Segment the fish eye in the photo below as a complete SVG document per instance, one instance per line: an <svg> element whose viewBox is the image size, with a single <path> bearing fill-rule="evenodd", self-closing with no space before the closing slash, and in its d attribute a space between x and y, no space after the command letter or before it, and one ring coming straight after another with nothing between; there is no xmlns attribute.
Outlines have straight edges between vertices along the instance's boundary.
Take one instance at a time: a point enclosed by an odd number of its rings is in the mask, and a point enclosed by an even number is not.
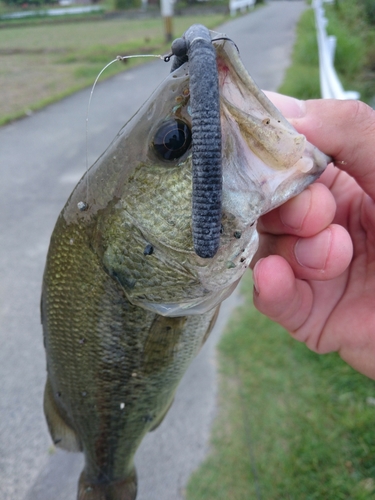
<svg viewBox="0 0 375 500"><path fill-rule="evenodd" d="M174 160L181 157L190 147L192 138L190 127L183 121L176 119L171 119L161 124L161 125L155 134L153 142L153 146L158 156L166 160Z"/></svg>

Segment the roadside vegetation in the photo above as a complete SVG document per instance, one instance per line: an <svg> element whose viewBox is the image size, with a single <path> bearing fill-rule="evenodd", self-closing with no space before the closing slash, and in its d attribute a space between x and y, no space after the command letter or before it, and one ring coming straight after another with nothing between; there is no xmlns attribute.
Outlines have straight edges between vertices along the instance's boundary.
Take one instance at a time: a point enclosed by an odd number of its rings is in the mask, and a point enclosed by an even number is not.
<svg viewBox="0 0 375 500"><path fill-rule="evenodd" d="M2 98L0 102L0 125L27 114L93 83L101 69L118 55L143 54L167 54L171 46L165 43L163 22L160 17L138 18L116 17L112 19L106 19L71 22L56 22L45 24L36 24L31 20L16 26L4 27L0 30L0 87L2 91ZM175 16L173 22L174 33L179 36L193 23L200 22L213 29L227 18L224 14L198 14L191 16ZM143 63L149 59L142 58L115 63L106 70L101 79L107 78L130 67Z"/></svg>
<svg viewBox="0 0 375 500"><path fill-rule="evenodd" d="M241 292L245 302L231 318L230 324L219 345L219 372L220 376L219 407L212 431L210 453L202 465L191 477L186 493L186 500L367 500L375 498L375 383L354 371L335 354L320 356L309 351L306 346L295 341L280 327L257 312L252 305L252 282L250 272L242 282Z"/></svg>
<svg viewBox="0 0 375 500"><path fill-rule="evenodd" d="M324 8L328 21L327 30L328 34L336 36L337 42L335 57L335 68L345 89L359 91L363 101L375 105L375 0L337 0L331 4L325 3ZM297 40L294 48L291 65L287 71L284 82L279 89L282 93L304 99L320 97L319 72L319 61L313 9L309 9L302 15L297 27Z"/></svg>

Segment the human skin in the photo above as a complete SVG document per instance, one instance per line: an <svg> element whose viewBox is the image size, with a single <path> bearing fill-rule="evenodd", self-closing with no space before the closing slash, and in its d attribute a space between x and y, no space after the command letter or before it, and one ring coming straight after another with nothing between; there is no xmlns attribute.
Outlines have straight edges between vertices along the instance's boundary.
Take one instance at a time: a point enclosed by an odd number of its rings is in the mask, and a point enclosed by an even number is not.
<svg viewBox="0 0 375 500"><path fill-rule="evenodd" d="M300 101L273 93L266 93L299 132L303 133L309 141L333 159L320 179L295 198L262 217L259 222L260 247L252 262L254 282L254 303L258 310L287 329L295 339L305 343L310 349L320 354L337 351L343 359L355 369L375 380L375 111L360 101L315 100Z"/></svg>

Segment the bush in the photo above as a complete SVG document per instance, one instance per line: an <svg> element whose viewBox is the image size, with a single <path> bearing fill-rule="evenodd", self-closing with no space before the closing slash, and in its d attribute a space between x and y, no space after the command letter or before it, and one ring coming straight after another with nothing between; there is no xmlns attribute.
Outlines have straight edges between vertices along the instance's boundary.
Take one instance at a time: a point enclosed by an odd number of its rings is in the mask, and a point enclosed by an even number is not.
<svg viewBox="0 0 375 500"><path fill-rule="evenodd" d="M352 0L336 0L334 5L325 4L325 10L329 21L327 27L328 33L337 37L337 46L335 56L335 67L338 72L344 87L351 88L360 92L362 101L373 103L374 95L375 69L375 0L360 0L356 2Z"/></svg>
<svg viewBox="0 0 375 500"><path fill-rule="evenodd" d="M362 3L365 10L367 21L370 24L375 25L375 0L361 0L361 4Z"/></svg>

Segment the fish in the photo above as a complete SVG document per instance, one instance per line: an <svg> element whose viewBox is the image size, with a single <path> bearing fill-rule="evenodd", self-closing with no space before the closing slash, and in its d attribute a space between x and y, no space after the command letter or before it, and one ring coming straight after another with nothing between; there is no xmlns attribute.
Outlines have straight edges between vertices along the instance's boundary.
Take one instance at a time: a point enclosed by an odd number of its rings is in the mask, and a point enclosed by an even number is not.
<svg viewBox="0 0 375 500"><path fill-rule="evenodd" d="M133 456L146 433L158 427L171 406L180 380L208 337L216 321L221 302L231 294L248 268L258 246L257 219L299 193L320 176L329 162L328 158L296 131L261 91L243 66L236 45L224 35L211 34L202 25L194 25L172 45L172 71L140 109L122 128L107 149L79 181L59 216L52 234L43 277L41 311L47 366L47 378L44 396L44 412L51 437L57 448L84 453L85 464L78 483L77 500L134 500L137 495L137 479Z"/></svg>

